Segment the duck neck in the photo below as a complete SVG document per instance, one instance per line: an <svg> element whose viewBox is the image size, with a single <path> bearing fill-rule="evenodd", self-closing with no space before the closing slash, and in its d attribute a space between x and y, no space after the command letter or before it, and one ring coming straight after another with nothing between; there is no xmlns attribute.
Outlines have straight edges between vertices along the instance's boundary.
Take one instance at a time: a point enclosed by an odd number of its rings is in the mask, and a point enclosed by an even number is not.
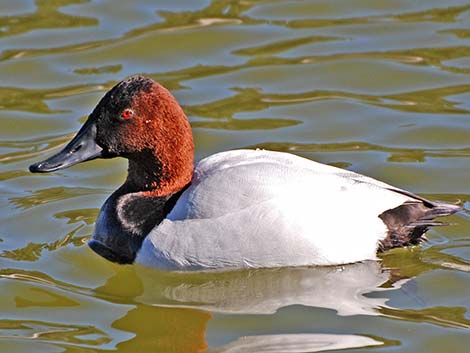
<svg viewBox="0 0 470 353"><path fill-rule="evenodd" d="M167 159L156 158L157 153L144 152L129 159L128 177L123 185L110 196L102 207L96 223L95 232L89 244L94 251L111 261L124 264L133 263L147 234L164 219L174 206L179 197L191 181L193 170L193 160L192 149L190 149L191 155L184 156L182 150L176 160L171 162Z"/></svg>
<svg viewBox="0 0 470 353"><path fill-rule="evenodd" d="M96 222L95 231L92 240L88 243L95 252L113 262L124 264L128 264L133 263L140 249L145 238L150 231L163 220L173 207L184 189L172 195L160 196L153 195L147 191L131 191L125 183L124 185L113 193L106 201L102 207Z"/></svg>
<svg viewBox="0 0 470 353"><path fill-rule="evenodd" d="M121 192L141 192L144 196L157 197L163 197L174 194L185 187L191 181L193 170L193 157L189 158L185 158L185 163L177 163L181 161L171 161L157 157L150 151L138 153L139 155L129 160L128 176L125 182L121 187Z"/></svg>

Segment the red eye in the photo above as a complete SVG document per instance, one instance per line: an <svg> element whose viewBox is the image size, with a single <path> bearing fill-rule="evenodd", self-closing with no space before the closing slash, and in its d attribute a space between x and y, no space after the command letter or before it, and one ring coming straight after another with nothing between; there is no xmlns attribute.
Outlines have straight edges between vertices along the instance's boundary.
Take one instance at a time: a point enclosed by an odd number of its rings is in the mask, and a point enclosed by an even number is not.
<svg viewBox="0 0 470 353"><path fill-rule="evenodd" d="M126 120L127 120L133 117L134 115L134 114L133 110L129 109L124 109L126 110L123 110L121 114L121 118L125 119Z"/></svg>

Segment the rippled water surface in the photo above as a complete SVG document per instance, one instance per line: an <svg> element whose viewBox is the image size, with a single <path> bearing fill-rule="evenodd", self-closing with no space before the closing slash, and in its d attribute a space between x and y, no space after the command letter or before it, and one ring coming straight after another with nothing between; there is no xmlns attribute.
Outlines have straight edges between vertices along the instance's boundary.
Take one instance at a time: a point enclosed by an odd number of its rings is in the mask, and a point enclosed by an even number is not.
<svg viewBox="0 0 470 353"><path fill-rule="evenodd" d="M312 352L330 350L393 352L468 352L470 341L470 228L467 211L450 218L455 225L429 231L429 241L422 247L387 252L381 261L334 268L285 269L196 274L168 274L132 266L117 266L95 255L87 246L100 205L125 177L126 162L119 160L99 160L47 175L30 175L27 166L57 150L77 130L103 93L118 81L132 74L145 74L161 82L173 92L189 116L195 135L197 160L218 151L244 147L259 147L285 151L366 174L434 199L466 204L470 199L470 2L456 0L438 1L369 0L265 1L142 0L138 1L84 0L1 0L0 11L0 352L27 352Z"/></svg>

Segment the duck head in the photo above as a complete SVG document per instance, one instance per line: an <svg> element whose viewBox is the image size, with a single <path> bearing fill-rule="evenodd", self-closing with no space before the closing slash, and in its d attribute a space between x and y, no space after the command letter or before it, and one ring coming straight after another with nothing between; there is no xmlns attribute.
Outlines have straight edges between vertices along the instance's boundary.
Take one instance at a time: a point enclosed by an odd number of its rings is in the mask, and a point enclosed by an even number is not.
<svg viewBox="0 0 470 353"><path fill-rule="evenodd" d="M136 186L136 191L153 190L162 195L174 193L186 184L192 173L194 148L190 125L182 109L170 92L153 80L140 76L134 76L119 83L105 94L74 138L59 152L45 160L29 166L30 172L50 172L67 168L78 163L98 158L111 158L120 156L128 159L130 164L128 180L129 186ZM134 170L134 164L140 167ZM131 174L137 171L141 174Z"/></svg>
<svg viewBox="0 0 470 353"><path fill-rule="evenodd" d="M103 204L98 220L94 237L90 242L92 249L112 261L127 263L132 262L144 238L153 227L160 222L166 214L162 210L156 214L148 211L153 201L160 205L184 188L192 180L194 147L190 125L182 109L170 92L153 80L140 76L134 76L117 84L102 98L78 133L61 151L45 160L29 166L30 171L36 173L50 172L67 168L78 163L99 158L123 157L129 160L128 176L124 184ZM139 206L148 210L139 210Z"/></svg>

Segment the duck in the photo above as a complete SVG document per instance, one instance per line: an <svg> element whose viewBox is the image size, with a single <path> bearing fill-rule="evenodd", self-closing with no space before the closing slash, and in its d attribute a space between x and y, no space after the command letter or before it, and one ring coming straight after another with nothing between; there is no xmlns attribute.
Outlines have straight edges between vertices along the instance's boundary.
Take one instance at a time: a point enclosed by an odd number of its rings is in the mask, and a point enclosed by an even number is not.
<svg viewBox="0 0 470 353"><path fill-rule="evenodd" d="M109 261L121 264L138 264L166 271L194 271L303 266L333 266L377 259L378 254L393 248L417 245L424 239L424 234L430 227L447 224L434 219L453 214L461 209L457 204L432 201L375 179L351 171L320 163L285 152L244 149L219 152L194 163L194 146L191 126L182 108L168 90L150 78L138 75L119 82L103 96L78 132L62 150L50 157L29 167L32 173L54 172L93 159L122 157L128 160L128 173L124 183L104 202L96 221L94 233L88 243L92 250Z"/></svg>

